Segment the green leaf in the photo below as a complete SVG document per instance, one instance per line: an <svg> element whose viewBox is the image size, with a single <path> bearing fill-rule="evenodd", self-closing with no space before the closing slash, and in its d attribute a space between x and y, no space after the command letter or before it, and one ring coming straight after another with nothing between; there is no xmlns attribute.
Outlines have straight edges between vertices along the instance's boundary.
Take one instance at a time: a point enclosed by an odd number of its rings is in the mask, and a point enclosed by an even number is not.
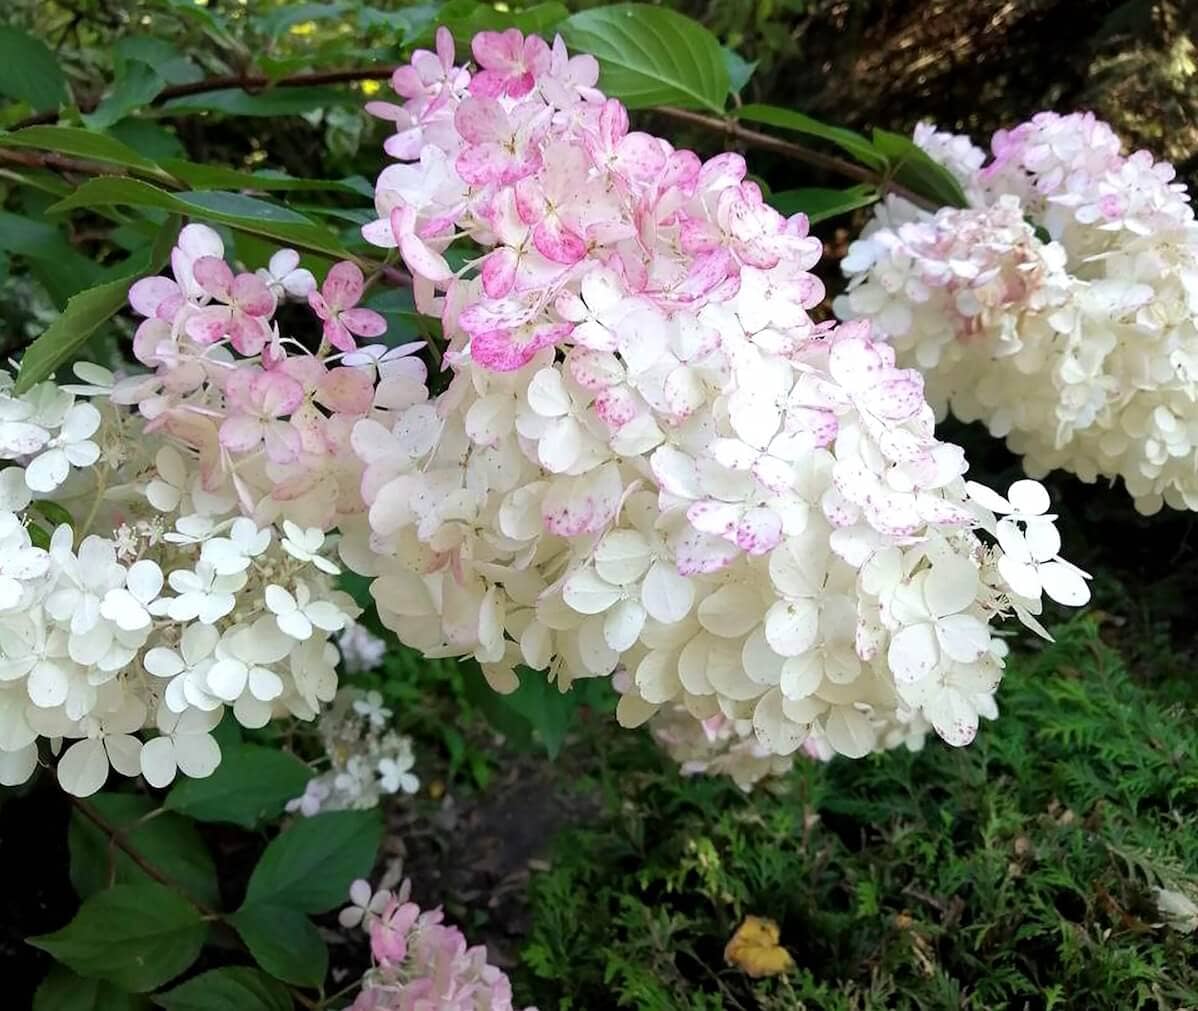
<svg viewBox="0 0 1198 1011"><path fill-rule="evenodd" d="M337 237L308 218L280 205L240 194L221 191L194 191L175 194L139 180L115 177L101 177L84 183L71 195L49 208L53 214L81 207L114 204L157 208L227 225L338 258L350 256Z"/></svg>
<svg viewBox="0 0 1198 1011"><path fill-rule="evenodd" d="M736 111L737 118L790 130L829 141L837 145L861 163L879 172L885 171L888 165L885 155L876 150L866 137L854 131L826 124L799 112L765 104L749 104Z"/></svg>
<svg viewBox="0 0 1198 1011"><path fill-rule="evenodd" d="M600 86L609 96L621 99L631 109L670 104L704 108L722 114L731 82L723 53L717 39L698 23L674 11L644 4L624 3L575 13L560 26L561 34L572 50L594 54L601 64Z"/></svg>
<svg viewBox="0 0 1198 1011"><path fill-rule="evenodd" d="M382 314L389 326L383 340L390 346L394 346L440 332L439 321L416 310L412 291L403 287L372 291L362 304Z"/></svg>
<svg viewBox="0 0 1198 1011"><path fill-rule="evenodd" d="M362 195L360 188L347 181L297 178L277 173L254 173L242 171L215 164L201 164L171 157L162 161L160 166L191 187L197 189L255 189L263 191L328 191Z"/></svg>
<svg viewBox="0 0 1198 1011"><path fill-rule="evenodd" d="M251 829L280 814L288 801L302 794L312 774L306 765L290 753L258 745L243 744L227 752L212 775L203 779L179 779L171 789L164 804L166 808L205 822L229 822Z"/></svg>
<svg viewBox="0 0 1198 1011"><path fill-rule="evenodd" d="M81 292L70 299L61 315L37 338L23 354L14 390L19 394L52 375L58 367L68 361L96 330L127 303L129 287L134 280L159 270L166 261L178 233L179 222L172 218L162 228L146 256L131 258L130 268L115 279Z"/></svg>
<svg viewBox="0 0 1198 1011"><path fill-rule="evenodd" d="M82 117L85 123L94 130L102 130L122 119L135 110L152 102L162 91L167 83L154 67L139 60L129 60L123 62L118 69L112 90L108 93L93 112Z"/></svg>
<svg viewBox="0 0 1198 1011"><path fill-rule="evenodd" d="M538 34L547 35L569 15L568 9L560 2L548 2L517 10L500 11L491 6L477 3L472 0L452 0L440 10L437 20L449 28L458 43L467 47L475 34L481 31L500 31L515 27L526 34ZM426 34L426 38L432 40L431 28Z"/></svg>
<svg viewBox="0 0 1198 1011"><path fill-rule="evenodd" d="M107 131L109 135L117 139L143 157L159 162L165 159L185 158L186 152L184 146L175 134L162 126L143 118L128 118L115 124Z"/></svg>
<svg viewBox="0 0 1198 1011"><path fill-rule="evenodd" d="M341 15L346 11L347 5L343 3L307 3L303 4L287 4L276 8L257 20L257 24L268 37L274 39L296 25L310 21L316 21Z"/></svg>
<svg viewBox="0 0 1198 1011"><path fill-rule="evenodd" d="M286 982L302 986L318 987L322 985L328 968L328 949L316 928L303 913L288 908L262 905L244 907L228 917L229 923L234 927L256 961L270 975Z"/></svg>
<svg viewBox="0 0 1198 1011"><path fill-rule="evenodd" d="M39 986L33 998L32 1011L141 1011L149 1006L148 1000L143 996L126 992L105 981L81 977L60 964L55 964Z"/></svg>
<svg viewBox="0 0 1198 1011"><path fill-rule="evenodd" d="M70 101L66 80L52 51L38 38L12 27L0 27L0 95L26 102L36 111L55 110L61 104Z"/></svg>
<svg viewBox="0 0 1198 1011"><path fill-rule="evenodd" d="M349 886L355 879L368 875L374 863L382 832L381 820L376 811L335 811L297 820L269 844L253 871L247 888L244 906L276 905L311 913L323 912L345 902Z"/></svg>
<svg viewBox="0 0 1198 1011"><path fill-rule="evenodd" d="M564 693L548 681L544 672L520 668L520 686L511 694L501 695L492 690L478 671L467 675L466 694L482 711L492 725L518 747L529 742L534 731L552 761L559 755L567 733L573 724L577 709L586 701L580 691L573 689Z"/></svg>
<svg viewBox="0 0 1198 1011"><path fill-rule="evenodd" d="M86 159L151 172L159 172L156 164L119 140L105 134L75 127L51 126L33 126L11 133L0 134L0 147L20 147L61 153Z"/></svg>
<svg viewBox="0 0 1198 1011"><path fill-rule="evenodd" d="M193 83L203 78L203 70L174 46L165 40L151 36L126 35L120 38L113 47L115 61L139 61L154 67L166 82L173 85Z"/></svg>
<svg viewBox="0 0 1198 1011"><path fill-rule="evenodd" d="M779 192L769 196L768 202L781 213L788 215L800 212L805 213L812 224L870 205L878 200L877 187L863 184L843 190L827 188L804 188Z"/></svg>
<svg viewBox="0 0 1198 1011"><path fill-rule="evenodd" d="M178 115L205 112L214 112L232 116L267 117L302 114L330 106L361 105L361 95L349 89L338 89L330 87L297 86L270 88L253 93L238 89L227 89L184 96L172 99L155 108L164 115Z"/></svg>
<svg viewBox="0 0 1198 1011"><path fill-rule="evenodd" d="M81 975L104 979L132 992L147 992L175 977L190 966L201 951L207 927L197 910L178 894L157 883L115 886L85 901L74 919L59 931L27 939L29 943L46 951Z"/></svg>
<svg viewBox="0 0 1198 1011"><path fill-rule="evenodd" d="M729 78L730 84L729 90L730 94L738 94L743 89L750 79L758 66L758 61L749 62L733 49L726 47L722 47L722 54Z"/></svg>
<svg viewBox="0 0 1198 1011"><path fill-rule="evenodd" d="M258 970L247 967L226 967L205 972L168 991L154 996L154 1003L171 1011L292 1011L293 1005L291 996L286 987Z"/></svg>
<svg viewBox="0 0 1198 1011"><path fill-rule="evenodd" d="M958 181L948 170L933 159L906 136L875 128L873 132L873 145L887 157L892 167L891 178L939 206L967 207L968 201Z"/></svg>
<svg viewBox="0 0 1198 1011"><path fill-rule="evenodd" d="M126 840L152 864L199 902L211 908L221 904L215 866L210 854L192 823L176 814L160 813L139 824L139 820L158 807L150 798L137 794L99 793L88 800L111 825L124 831ZM116 884L137 884L152 880L122 849L111 844L106 833L76 810L72 815L68 836L71 882L82 899L109 887L113 870Z"/></svg>

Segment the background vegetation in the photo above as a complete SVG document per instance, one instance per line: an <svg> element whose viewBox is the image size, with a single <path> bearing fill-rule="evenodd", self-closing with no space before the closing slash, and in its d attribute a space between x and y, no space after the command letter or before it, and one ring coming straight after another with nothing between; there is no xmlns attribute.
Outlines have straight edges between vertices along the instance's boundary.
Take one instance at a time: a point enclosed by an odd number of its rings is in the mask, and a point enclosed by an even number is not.
<svg viewBox="0 0 1198 1011"><path fill-rule="evenodd" d="M401 857L422 903L439 904L513 972L518 999L547 1008L1198 1008L1198 925L1162 914L1156 888L1198 898L1198 697L1192 600L1198 583L1190 515L1135 516L1122 492L1057 478L1052 489L1073 542L1065 552L1096 574L1096 609L1057 630L1055 647L1022 646L999 697L1004 716L964 752L943 747L800 768L780 792L745 797L725 782L679 779L647 739L614 730L600 688L566 698L532 693L501 703L468 667L425 663L398 649L362 685L381 688L417 745L424 792L387 810L383 857ZM48 327L78 293L143 268L161 227L179 213L225 224L240 260L257 267L276 238L324 256L366 252L359 238L386 130L360 109L394 65L444 20L462 43L478 29L514 23L536 31L600 3L406 3L149 0L9 0L0 38L0 128L62 123L87 131L79 149L0 141L0 347L11 356ZM1044 107L1094 107L1129 139L1175 161L1192 186L1198 173L1197 8L1180 0L977 0L672 0L740 56L727 65L742 84L736 103L773 103L858 129L906 130L922 117L984 137ZM140 875L51 784L0 795L0 959L13 1007L53 1011L148 1007L102 982L69 998L25 937L61 928L85 898ZM235 909L278 824L278 810L205 820L155 819L166 852L204 853L190 880L203 902ZM746 914L773 917L796 970L757 982L724 962L724 945ZM758 151L752 165L776 194L849 182L777 151ZM315 906L300 918L330 943L329 994L366 966L366 956ZM109 359L126 344L132 321L119 313L111 322L72 325L71 351ZM745 139L644 111L639 121L709 154ZM977 472L1001 484L1017 463L980 431L957 429ZM400 290L381 286L372 303L389 315L392 341L426 331ZM827 280L856 219L845 209L816 226L828 248ZM148 799L128 793L100 814L126 828L148 813ZM235 936L215 934L200 969L230 965ZM178 202L135 198L148 183ZM281 797L296 783L276 768Z"/></svg>

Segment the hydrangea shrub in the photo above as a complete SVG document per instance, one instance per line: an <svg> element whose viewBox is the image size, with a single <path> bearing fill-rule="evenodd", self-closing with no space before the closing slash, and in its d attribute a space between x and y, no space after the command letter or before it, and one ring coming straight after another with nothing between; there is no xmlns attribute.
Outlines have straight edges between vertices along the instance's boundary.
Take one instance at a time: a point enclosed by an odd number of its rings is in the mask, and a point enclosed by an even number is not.
<svg viewBox="0 0 1198 1011"><path fill-rule="evenodd" d="M186 225L171 255L171 273L133 284L134 356L149 371L119 378L84 365L81 384L4 393L5 533L12 549L5 584L4 770L8 782L33 771L37 738L74 740L57 764L64 787L83 796L101 788L109 767L162 786L177 774L207 775L220 759L211 731L227 708L247 728L284 714L310 720L336 695L338 649L330 640L358 611L332 584L340 561L369 576L382 621L428 657L473 656L497 691L514 690L520 667L542 672L564 692L574 679L630 672L617 714L630 727L668 706L707 726L752 727L761 759L806 750L857 757L901 743L917 748L930 728L952 744L967 744L993 706L1007 648L990 624L1012 614L1037 631L1042 593L1072 605L1088 598L1084 574L1063 560L1042 487L1020 481L1005 498L966 481L963 452L936 439L920 374L901 368L867 323L815 324L808 314L825 294L811 270L822 251L804 216L773 211L735 153L707 160L630 127L626 109L597 91L597 61L514 31L476 36L474 69L455 64L451 35L440 29L435 52L417 51L391 82L402 101L369 106L395 125L365 239L397 252L411 273L417 308L440 319L449 389L430 401L418 344L377 345L385 320L360 304L368 281L354 262L338 262L319 285L292 250L281 250L257 273L235 271L211 227ZM283 331L274 316L284 300L306 301L321 334L315 350ZM410 753L396 744L383 773L397 787L409 779ZM68 519L36 545L38 515ZM296 805L320 807L322 780Z"/></svg>

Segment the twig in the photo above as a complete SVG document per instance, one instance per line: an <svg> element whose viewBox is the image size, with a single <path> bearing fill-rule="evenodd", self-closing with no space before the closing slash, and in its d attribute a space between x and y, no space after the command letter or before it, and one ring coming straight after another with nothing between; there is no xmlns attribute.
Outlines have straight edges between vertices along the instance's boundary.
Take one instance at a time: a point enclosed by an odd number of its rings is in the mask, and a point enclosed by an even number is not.
<svg viewBox="0 0 1198 1011"><path fill-rule="evenodd" d="M718 133L745 144L782 154L793 159L894 193L925 209L936 210L934 204L884 175L843 158L818 151L801 144L744 127L732 117L727 119L665 105L654 110L664 116ZM304 73L272 80L265 75L250 73L222 75L165 88L151 103L156 106L175 98L234 88L250 91L271 87L282 88L390 79L397 66L381 66ZM32 116L18 123L13 129L55 122L59 116L55 111ZM98 103L98 97L80 103L81 111L90 112Z"/></svg>
<svg viewBox="0 0 1198 1011"><path fill-rule="evenodd" d="M81 798L73 798L73 802L78 811L94 824L151 879L179 894L207 919L220 921L224 919L224 915L209 908L191 895L178 883L145 858L129 841L122 829L108 821L90 802ZM287 986L292 998L304 1007L316 1011L323 1006L292 986Z"/></svg>
<svg viewBox="0 0 1198 1011"><path fill-rule="evenodd" d="M652 110L671 119L723 133L728 137L761 149L773 151L821 169L862 182L876 185L926 209L935 210L938 206L880 173L840 157L814 150L802 144L763 133L743 126L733 119L723 119L679 108L665 106Z"/></svg>
<svg viewBox="0 0 1198 1011"><path fill-rule="evenodd" d="M179 893L202 914L216 919L219 915L191 895L176 882L146 859L128 840L123 830L110 822L89 802L81 798L73 798L74 805L84 817L91 821L148 876L162 885Z"/></svg>

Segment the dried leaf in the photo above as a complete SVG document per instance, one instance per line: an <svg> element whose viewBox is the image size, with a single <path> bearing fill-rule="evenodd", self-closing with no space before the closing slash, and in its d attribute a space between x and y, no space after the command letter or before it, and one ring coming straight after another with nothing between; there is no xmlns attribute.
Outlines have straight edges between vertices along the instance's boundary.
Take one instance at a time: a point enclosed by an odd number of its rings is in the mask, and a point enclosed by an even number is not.
<svg viewBox="0 0 1198 1011"><path fill-rule="evenodd" d="M746 917L726 946L724 956L728 963L737 967L751 977L758 978L779 975L791 970L794 964L790 954L779 944L780 932L778 925L772 920L751 915Z"/></svg>

